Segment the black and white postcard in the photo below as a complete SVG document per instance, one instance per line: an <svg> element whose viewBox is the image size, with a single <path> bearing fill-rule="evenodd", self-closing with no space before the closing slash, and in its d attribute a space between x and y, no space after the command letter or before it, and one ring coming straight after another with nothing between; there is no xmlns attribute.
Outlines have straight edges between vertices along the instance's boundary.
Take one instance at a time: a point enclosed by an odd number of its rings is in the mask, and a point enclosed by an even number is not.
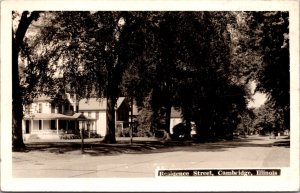
<svg viewBox="0 0 300 193"><path fill-rule="evenodd" d="M145 191L149 192L180 191L299 191L299 2L295 0L211 1L200 0L180 1L97 0L93 1L1 1L1 191L115 191Z"/></svg>

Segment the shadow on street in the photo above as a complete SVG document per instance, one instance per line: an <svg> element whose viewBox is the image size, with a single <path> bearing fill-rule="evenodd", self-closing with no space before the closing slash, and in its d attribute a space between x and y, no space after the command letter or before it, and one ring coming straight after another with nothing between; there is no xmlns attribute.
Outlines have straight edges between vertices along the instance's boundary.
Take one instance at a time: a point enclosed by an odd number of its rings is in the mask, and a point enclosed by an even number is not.
<svg viewBox="0 0 300 193"><path fill-rule="evenodd" d="M290 140L285 138L275 139L277 140L271 140L266 137L251 137L249 138L241 138L225 141L226 140L211 142L201 143L193 141L171 141L165 142L156 140L152 140L146 141L148 139L135 141L131 144L128 140L120 140L115 144L105 144L100 141L103 139L99 139L99 141L90 141L86 140L84 147L84 153L93 156L109 155L130 154L148 154L168 152L184 151L187 152L216 152L227 151L228 148L247 147L265 147L280 146L290 148ZM58 142L60 141L53 142L41 141L39 142L27 142L27 148L26 152L34 151L38 151L54 153L59 154L70 153L76 151L81 151L81 143L78 141L69 141Z"/></svg>

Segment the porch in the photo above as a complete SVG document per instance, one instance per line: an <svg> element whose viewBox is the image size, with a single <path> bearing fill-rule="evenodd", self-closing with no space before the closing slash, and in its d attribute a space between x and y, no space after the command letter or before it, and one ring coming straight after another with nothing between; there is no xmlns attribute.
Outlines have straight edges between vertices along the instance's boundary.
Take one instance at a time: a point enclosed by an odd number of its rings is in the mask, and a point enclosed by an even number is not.
<svg viewBox="0 0 300 193"><path fill-rule="evenodd" d="M25 116L23 122L23 126L24 140L27 140L31 138L38 139L59 139L60 135L68 133L69 134L76 134L80 133L80 129L86 130L90 132L90 128L93 128L93 123L94 125L95 120L87 117L80 113L76 113L72 116L65 115L61 114L56 114L52 113L48 114L38 113Z"/></svg>

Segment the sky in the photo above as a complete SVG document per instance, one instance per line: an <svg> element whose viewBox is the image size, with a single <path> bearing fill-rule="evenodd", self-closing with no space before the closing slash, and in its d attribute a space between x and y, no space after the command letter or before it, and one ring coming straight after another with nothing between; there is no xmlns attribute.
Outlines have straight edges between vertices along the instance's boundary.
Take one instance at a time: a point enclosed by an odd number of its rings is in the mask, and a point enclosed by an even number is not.
<svg viewBox="0 0 300 193"><path fill-rule="evenodd" d="M257 108L264 104L266 102L267 98L267 97L264 93L258 92L254 92L255 88L256 88L256 84L255 81L252 81L250 84L251 90L252 95L253 93L253 101L251 101L248 103L248 107L253 108Z"/></svg>
<svg viewBox="0 0 300 193"><path fill-rule="evenodd" d="M258 92L256 92L253 96L253 98L254 100L248 103L248 107L258 108L259 107L264 104L267 99L266 95L262 93Z"/></svg>

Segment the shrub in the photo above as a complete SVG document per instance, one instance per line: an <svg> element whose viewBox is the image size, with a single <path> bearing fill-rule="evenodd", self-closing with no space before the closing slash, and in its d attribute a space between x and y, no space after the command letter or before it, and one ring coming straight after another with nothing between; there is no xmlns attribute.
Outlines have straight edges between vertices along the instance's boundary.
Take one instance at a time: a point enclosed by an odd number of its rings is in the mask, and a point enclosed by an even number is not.
<svg viewBox="0 0 300 193"><path fill-rule="evenodd" d="M101 135L96 133L91 133L90 136L90 138L101 138Z"/></svg>
<svg viewBox="0 0 300 193"><path fill-rule="evenodd" d="M128 127L126 128L122 128L124 129L118 128L117 131L116 136L119 137L130 137L130 128ZM134 137L134 134L133 135Z"/></svg>
<svg viewBox="0 0 300 193"><path fill-rule="evenodd" d="M82 137L80 135L74 134L62 134L61 136L60 134L60 139L66 139L64 140L75 139L79 139Z"/></svg>
<svg viewBox="0 0 300 193"><path fill-rule="evenodd" d="M138 130L136 133L135 135L134 133L134 136L141 137L152 137L153 135L153 133L149 131L142 130Z"/></svg>
<svg viewBox="0 0 300 193"><path fill-rule="evenodd" d="M71 139L81 139L81 135L79 134L69 134L65 133L59 136L61 140L62 139L68 140ZM90 138L101 138L101 135L96 133L90 133ZM89 133L86 131L84 131L84 136L85 140L87 138L89 138Z"/></svg>

